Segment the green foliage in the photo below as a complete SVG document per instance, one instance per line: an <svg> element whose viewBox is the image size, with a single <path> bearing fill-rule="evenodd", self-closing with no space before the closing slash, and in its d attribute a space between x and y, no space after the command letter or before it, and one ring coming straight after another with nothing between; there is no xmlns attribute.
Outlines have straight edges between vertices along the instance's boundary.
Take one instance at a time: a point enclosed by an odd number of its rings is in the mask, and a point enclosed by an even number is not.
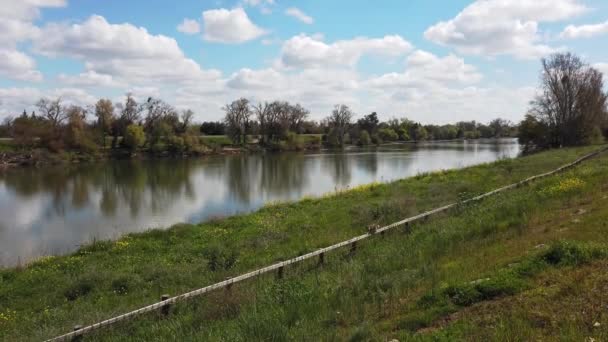
<svg viewBox="0 0 608 342"><path fill-rule="evenodd" d="M144 145L146 140L144 131L142 127L138 125L129 125L126 130L125 135L122 142L124 146L128 148L133 151L139 148Z"/></svg>
<svg viewBox="0 0 608 342"><path fill-rule="evenodd" d="M393 130L394 129L389 128L378 129L378 134L380 138L384 141L397 141L399 138L398 134Z"/></svg>
<svg viewBox="0 0 608 342"><path fill-rule="evenodd" d="M359 141L359 145L364 146L370 145L371 143L371 139L369 133L365 130L364 130L360 132Z"/></svg>
<svg viewBox="0 0 608 342"><path fill-rule="evenodd" d="M607 249L591 245L565 241L561 241L549 247L551 248L542 255L542 260L552 265L567 266L574 266L588 263L593 260L606 257L607 255Z"/></svg>
<svg viewBox="0 0 608 342"><path fill-rule="evenodd" d="M426 129L422 126L420 126L415 130L414 139L417 141L424 141L428 139L428 133Z"/></svg>
<svg viewBox="0 0 608 342"><path fill-rule="evenodd" d="M235 249L230 250L224 246L218 245L210 245L204 252L209 270L213 272L221 270L223 271L228 270L234 267L238 260L238 253Z"/></svg>
<svg viewBox="0 0 608 342"><path fill-rule="evenodd" d="M162 340L167 339L200 340L296 340L304 336L310 340L389 339L407 340L416 337L410 332L431 325L462 307L451 300L465 304L499 298L531 288L535 274L571 264L563 260L594 260L580 255L601 255L576 242L583 252L563 247L546 261L549 249L534 248L540 241L552 246L549 240L559 234L567 234L569 240L595 240L606 244L606 212L601 210L602 187L607 169L606 156L588 161L588 168L574 170L432 218L427 222L420 222L406 230L400 228L365 241L352 256L345 250L328 253L322 268L315 260L286 268L284 279L279 281L271 274L177 305L171 315L161 320L154 314L144 315L87 337L93 340ZM439 172L396 182L363 187L317 199L267 206L257 212L195 225L180 225L170 229L130 235L116 242L106 241L87 246L72 255L48 258L20 269L0 270L0 313L14 312L9 323L1 327L4 340L17 340L26 335L32 340L40 340L69 331L74 324L87 324L155 302L162 293L177 294L204 286L362 234L368 225L386 223L455 201L460 193L478 194L554 168L589 152L591 147L546 152L513 160L510 172L500 162L453 171ZM597 196L597 201L584 202L595 206L585 223L560 233L551 218L565 213L566 204L585 195ZM538 190L551 187L574 175L584 180L584 186L554 198L543 197ZM553 229L546 234L539 223ZM44 316L48 307L53 316Z"/></svg>

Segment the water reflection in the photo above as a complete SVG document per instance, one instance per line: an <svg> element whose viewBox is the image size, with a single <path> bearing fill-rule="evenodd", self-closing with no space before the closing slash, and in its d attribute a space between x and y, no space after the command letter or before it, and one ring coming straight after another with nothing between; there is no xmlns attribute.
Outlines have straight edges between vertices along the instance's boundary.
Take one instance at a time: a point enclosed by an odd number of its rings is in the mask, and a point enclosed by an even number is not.
<svg viewBox="0 0 608 342"><path fill-rule="evenodd" d="M125 233L157 227L164 227L180 222L196 222L219 216L224 216L253 210L270 201L298 199L306 195L319 195L339 189L377 181L386 181L411 176L421 172L469 165L518 155L519 147L514 140L478 142L436 143L363 149L355 149L306 154L263 154L236 156L216 156L198 160L115 161L107 163L7 170L0 173L0 265L13 265L42 255L64 253L73 250L80 244L96 239L115 238Z"/></svg>

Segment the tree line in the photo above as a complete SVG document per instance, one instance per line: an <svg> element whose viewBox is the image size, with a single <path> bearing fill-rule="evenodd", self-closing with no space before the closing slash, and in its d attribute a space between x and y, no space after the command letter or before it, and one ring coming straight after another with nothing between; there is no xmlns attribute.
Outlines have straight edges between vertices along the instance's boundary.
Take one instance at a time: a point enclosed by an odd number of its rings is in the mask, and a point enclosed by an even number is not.
<svg viewBox="0 0 608 342"><path fill-rule="evenodd" d="M96 152L102 149L124 149L132 151L142 148L157 152L200 152L201 148L197 130L192 124L194 113L190 110L179 111L162 100L149 97L144 103L138 103L131 94L127 94L125 102L114 104L110 99L100 99L94 106L84 107L64 104L62 99L40 99L36 104L37 110L29 114L25 111L18 117L5 119L0 127L0 133L13 138L15 145L25 148L44 147L55 153L65 150L78 150L86 152Z"/></svg>
<svg viewBox="0 0 608 342"><path fill-rule="evenodd" d="M194 114L190 109L180 111L162 100L151 97L139 104L131 94L127 94L124 103L113 103L108 99L100 99L94 106L84 107L63 104L62 99L40 99L36 104L37 112L25 113L13 118L6 118L0 125L0 137L13 137L15 145L27 148L41 146L55 152L66 149L93 152L103 149L124 149L132 151L142 148L154 152L194 153L203 151L206 147L200 135L226 135L234 145L258 144L270 149L297 149L321 146L343 146L347 144L367 145L399 141L414 141L517 137L527 150L586 144L603 141L608 134L607 96L604 90L603 74L570 53L559 53L542 60L540 89L523 121L517 124L498 118L484 124L474 121L466 121L442 125L423 124L405 118L380 121L377 113L373 112L355 120L355 114L347 105L339 104L321 121L310 120L310 111L301 105L283 101L251 103L247 98L237 99L222 108L225 114L223 121L196 124L192 122ZM310 135L304 140L302 135Z"/></svg>
<svg viewBox="0 0 608 342"><path fill-rule="evenodd" d="M259 144L270 146L290 141L296 134L311 134L320 135L324 144L332 146L343 146L347 144L368 145L399 141L415 141L515 137L517 133L517 126L506 120L498 118L486 125L473 121L442 125L424 125L405 118L381 122L376 112L371 113L355 121L353 111L345 104L336 105L329 115L321 121L308 120L310 112L299 104L294 105L283 101L252 103L247 98L240 98L224 107L225 117L221 122L203 122L200 128L201 133L211 135L228 135L234 144L247 144L247 137L254 136L259 137Z"/></svg>

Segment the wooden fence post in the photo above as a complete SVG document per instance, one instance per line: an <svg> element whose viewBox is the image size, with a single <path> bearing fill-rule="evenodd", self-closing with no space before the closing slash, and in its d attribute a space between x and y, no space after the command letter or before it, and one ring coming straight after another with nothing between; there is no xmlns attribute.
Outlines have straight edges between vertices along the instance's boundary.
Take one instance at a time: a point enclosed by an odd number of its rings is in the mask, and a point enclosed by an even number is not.
<svg viewBox="0 0 608 342"><path fill-rule="evenodd" d="M78 342L82 341L83 337L83 335L81 334L79 334L75 336L70 340L74 342ZM75 327L74 325L73 331L76 332L82 329L82 326L80 325L76 325Z"/></svg>
<svg viewBox="0 0 608 342"><path fill-rule="evenodd" d="M284 275L284 266L280 266L278 269L278 274L277 272L278 279L283 279Z"/></svg>
<svg viewBox="0 0 608 342"><path fill-rule="evenodd" d="M164 316L168 316L170 311L170 303L166 303L165 305L161 307L161 314ZM170 297L168 294L165 294L161 296L161 301L163 302L167 301Z"/></svg>
<svg viewBox="0 0 608 342"><path fill-rule="evenodd" d="M226 288L227 291L230 291L232 287L233 283L232 285L232 282L231 282L227 284L225 288ZM231 279L232 278L228 277L225 279L226 281Z"/></svg>

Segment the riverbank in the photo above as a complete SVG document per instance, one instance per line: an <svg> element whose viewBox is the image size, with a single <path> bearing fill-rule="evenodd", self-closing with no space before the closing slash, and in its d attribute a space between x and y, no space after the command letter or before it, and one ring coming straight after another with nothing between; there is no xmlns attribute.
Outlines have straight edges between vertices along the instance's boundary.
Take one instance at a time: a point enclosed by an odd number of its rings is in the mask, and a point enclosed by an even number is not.
<svg viewBox="0 0 608 342"><path fill-rule="evenodd" d="M24 166L34 166L38 167L48 165L68 164L121 159L148 159L171 158L197 158L222 155L232 155L244 153L275 152L302 151L316 151L321 149L320 137L313 135L308 136L298 136L294 142L263 146L257 143L249 143L243 146L234 146L226 136L206 136L200 138L200 144L194 151L171 151L167 149L140 149L133 151L122 148L111 149L107 148L89 152L74 150L68 150L57 152L53 152L45 148L20 148L14 145L11 140L0 140L0 170L10 168Z"/></svg>
<svg viewBox="0 0 608 342"><path fill-rule="evenodd" d="M131 235L116 242L97 242L69 256L46 258L23 268L0 271L0 307L4 308L1 333L9 340L33 331L32 339L36 340L68 331L75 324L86 324L157 301L162 293L177 294L283 259L291 257L358 235L370 224L384 224L550 170L598 147L585 147L555 151L458 170L428 174L388 184L371 185L321 198L267 207L255 213L197 225L178 225L170 230ZM479 277L524 255L527 247L547 237L541 234L533 239L524 239L528 231L579 196L602 191L607 158L602 156L566 174L488 201L417 227L411 235L396 234L362 247L354 258L332 254L326 269L307 272L314 265L287 271L288 279L283 283L273 283L270 278L250 287L236 287L230 297L219 293L177 308L176 315L164 322L153 316L105 331L97 338L116 338L124 328L146 340L178 335L186 338L243 340L275 337L280 340L307 336L314 339L345 339L354 334L389 337L396 327L403 334L406 325L382 321L404 311L430 288L440 288L441 283ZM596 239L597 226L562 231L566 235ZM500 247L506 240L516 244L513 251ZM394 311L387 311L383 303L395 304ZM448 266L454 256L462 259Z"/></svg>

